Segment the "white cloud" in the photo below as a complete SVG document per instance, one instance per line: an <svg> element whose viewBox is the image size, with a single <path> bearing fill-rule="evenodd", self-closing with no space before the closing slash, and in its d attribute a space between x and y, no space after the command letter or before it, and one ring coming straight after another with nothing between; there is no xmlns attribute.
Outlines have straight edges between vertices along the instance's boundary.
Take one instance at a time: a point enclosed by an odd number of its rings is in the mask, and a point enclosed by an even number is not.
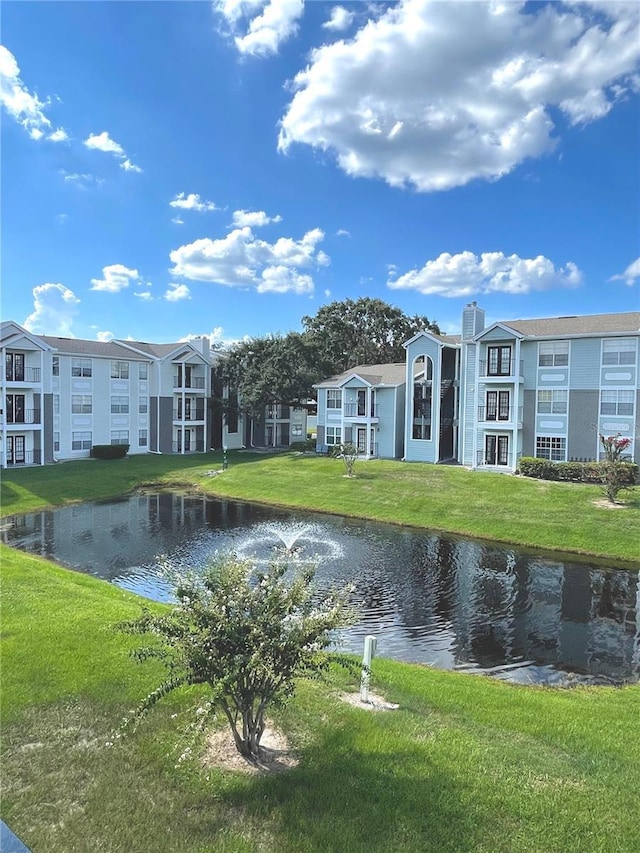
<svg viewBox="0 0 640 853"><path fill-rule="evenodd" d="M209 339L210 346L214 349L226 348L250 339L249 336L245 336L241 339L237 338L230 338L225 335L223 327L219 326L214 328L210 333L193 334L189 334L179 339L179 342L187 342L205 337Z"/></svg>
<svg viewBox="0 0 640 853"><path fill-rule="evenodd" d="M0 103L9 115L24 128L33 140L39 140L45 138L53 142L60 142L68 140L68 136L65 130L61 128L51 132L51 121L45 114L44 110L50 106L51 101L48 97L44 102L36 94L29 91L20 78L20 70L14 55L4 46L0 44Z"/></svg>
<svg viewBox="0 0 640 853"><path fill-rule="evenodd" d="M133 296L137 297L143 301L152 301L153 297L149 291L142 291L138 292L134 292Z"/></svg>
<svg viewBox="0 0 640 853"><path fill-rule="evenodd" d="M96 340L103 342L108 342L114 339L114 334L110 331L98 331L97 333Z"/></svg>
<svg viewBox="0 0 640 853"><path fill-rule="evenodd" d="M425 295L437 295L445 297L466 297L476 294L499 293L520 294L562 287L573 288L582 285L582 273L574 263L569 262L563 267L556 268L552 262L543 256L532 258L521 258L517 255L506 256L501 252L484 253L478 256L468 251L454 255L443 253L437 258L426 262L422 269L409 271L398 278L390 277L386 284L392 289L415 290Z"/></svg>
<svg viewBox="0 0 640 853"><path fill-rule="evenodd" d="M250 227L261 227L273 222L278 223L282 221L282 217L278 215L270 217L263 211L254 211L236 210L233 214L233 226L240 228L247 226Z"/></svg>
<svg viewBox="0 0 640 853"><path fill-rule="evenodd" d="M99 186L104 183L104 179L95 176L89 173L70 173L63 169L59 169L59 174L63 176L64 183L69 183L77 186L81 188L86 188L92 184Z"/></svg>
<svg viewBox="0 0 640 853"><path fill-rule="evenodd" d="M420 191L446 190L476 179L498 179L529 158L537 158L554 149L564 122L577 124L602 118L617 100L638 88L640 3L527 4L520 2L434 2L430 0L404 0L361 28L350 41L340 40L312 51L308 65L293 80L295 92L282 119L278 146L282 152L299 142L334 154L341 169L353 176L380 177L393 186L411 186Z"/></svg>
<svg viewBox="0 0 640 853"><path fill-rule="evenodd" d="M214 202L210 201L201 200L199 194L190 193L188 196L182 191L169 203L171 207L199 212L213 211L218 209Z"/></svg>
<svg viewBox="0 0 640 853"><path fill-rule="evenodd" d="M91 290L101 291L113 293L117 293L128 287L133 282L137 284L141 282L139 274L137 270L128 268L121 264L114 264L103 267L103 279L91 279Z"/></svg>
<svg viewBox="0 0 640 853"><path fill-rule="evenodd" d="M179 216L176 216L171 219L172 223L181 225L184 224L184 220Z"/></svg>
<svg viewBox="0 0 640 853"><path fill-rule="evenodd" d="M124 150L120 144L111 139L111 138L106 130L99 134L92 134L84 141L84 145L89 149L93 149L112 154L119 157L126 157Z"/></svg>
<svg viewBox="0 0 640 853"><path fill-rule="evenodd" d="M190 291L187 285L171 283L164 295L164 299L171 302L175 302L188 299L191 299Z"/></svg>
<svg viewBox="0 0 640 853"><path fill-rule="evenodd" d="M339 229L336 233L336 236L342 236L351 237L351 233L347 230L343 229Z"/></svg>
<svg viewBox="0 0 640 853"><path fill-rule="evenodd" d="M298 21L304 10L303 0L215 0L213 7L224 19L237 48L240 53L256 56L267 56L277 54L281 43L297 33Z"/></svg>
<svg viewBox="0 0 640 853"><path fill-rule="evenodd" d="M127 171L131 171L137 173L142 173L143 170L138 166L132 163L130 159L126 158L123 162L120 163L120 167Z"/></svg>
<svg viewBox="0 0 640 853"><path fill-rule="evenodd" d="M309 293L313 291L313 280L309 274L300 272L301 269L315 268L330 263L326 253L317 250L317 244L323 240L325 234L319 229L311 229L299 241L282 236L273 244L256 238L248 226L232 230L225 238L213 240L206 238L178 248L170 253L170 259L174 265L170 272L174 275L192 280L219 283L227 286L254 289L260 292L280 292Z"/></svg>
<svg viewBox="0 0 640 853"><path fill-rule="evenodd" d="M47 283L33 287L34 311L25 319L23 326L35 334L43 334L67 337L74 337L71 329L74 316L77 312L77 305L81 302L70 289L59 283Z"/></svg>
<svg viewBox="0 0 640 853"><path fill-rule="evenodd" d="M118 143L112 139L107 131L104 131L99 134L90 134L88 138L84 141L84 145L90 149L112 154L120 160L120 167L127 171L139 173L143 171L140 167L132 163L125 152L124 148Z"/></svg>
<svg viewBox="0 0 640 853"><path fill-rule="evenodd" d="M331 18L322 25L323 28L332 31L342 31L348 29L355 17L355 13L348 10L341 6L334 6L331 11Z"/></svg>
<svg viewBox="0 0 640 853"><path fill-rule="evenodd" d="M624 282L627 286L633 286L640 277L640 256L626 268L623 273L612 276L609 280L611 281L620 280Z"/></svg>

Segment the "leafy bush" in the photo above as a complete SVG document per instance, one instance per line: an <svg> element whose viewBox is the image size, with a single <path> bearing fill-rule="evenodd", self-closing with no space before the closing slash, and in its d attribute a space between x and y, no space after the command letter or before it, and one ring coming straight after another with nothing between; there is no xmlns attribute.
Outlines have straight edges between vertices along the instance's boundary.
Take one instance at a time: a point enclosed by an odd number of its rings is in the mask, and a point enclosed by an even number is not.
<svg viewBox="0 0 640 853"><path fill-rule="evenodd" d="M126 444L110 445L93 445L90 452L90 456L94 458L109 460L114 459L120 459L125 457L129 450L130 445Z"/></svg>
<svg viewBox="0 0 640 853"><path fill-rule="evenodd" d="M297 441L291 443L290 448L293 451L304 452L315 451L316 445L315 439L308 439L305 441Z"/></svg>
<svg viewBox="0 0 640 853"><path fill-rule="evenodd" d="M302 570L288 582L284 579L289 567L283 561L276 562L263 571L253 568L250 563L229 556L213 564L203 578L184 581L175 591L179 603L168 614L156 615L148 613L122 626L128 632L149 634L156 640L155 645L137 650L134 654L141 662L152 657L160 659L167 666L168 678L144 700L138 711L139 716L172 690L188 684L206 684L211 690L211 697L200 723L218 710L224 712L239 752L247 757L258 758L267 706L294 694L295 677L322 675L332 659L353 669L353 660L325 651L332 641L332 631L351 623L356 615L348 603L349 589L332 592L318 600L312 585L313 569Z"/></svg>
<svg viewBox="0 0 640 853"><path fill-rule="evenodd" d="M519 473L524 476L545 480L599 484L606 483L606 478L611 475L610 467L611 463L606 461L600 462L554 462L546 459L530 457L521 457L519 467ZM625 487L631 486L638 481L638 465L634 463L617 461L616 466L616 482Z"/></svg>

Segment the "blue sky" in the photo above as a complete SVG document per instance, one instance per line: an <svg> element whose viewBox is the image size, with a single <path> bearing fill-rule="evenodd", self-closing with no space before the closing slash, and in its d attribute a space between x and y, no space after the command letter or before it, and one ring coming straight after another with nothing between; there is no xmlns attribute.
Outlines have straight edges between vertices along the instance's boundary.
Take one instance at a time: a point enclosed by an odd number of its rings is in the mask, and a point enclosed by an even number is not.
<svg viewBox="0 0 640 853"><path fill-rule="evenodd" d="M330 301L371 296L437 320L445 332L457 332L463 304L476 299L491 320L638 310L640 267L640 4L601 1L581 4L496 2L304 3L300 0L221 0L217 2L6 2L2 10L2 314L36 332L105 340L111 337L166 341L207 334L217 343L301 328L300 319Z"/></svg>

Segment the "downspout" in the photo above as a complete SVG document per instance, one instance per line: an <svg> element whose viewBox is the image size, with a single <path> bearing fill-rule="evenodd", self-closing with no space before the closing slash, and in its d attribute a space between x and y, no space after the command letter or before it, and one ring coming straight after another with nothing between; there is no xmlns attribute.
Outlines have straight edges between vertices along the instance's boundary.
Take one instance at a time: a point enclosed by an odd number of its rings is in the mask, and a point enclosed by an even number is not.
<svg viewBox="0 0 640 853"><path fill-rule="evenodd" d="M0 392L1 396L0 403L2 407L2 445L0 451L0 464L2 469L7 469L6 452L7 438L6 405L6 349L3 345L1 352L2 363L0 366Z"/></svg>

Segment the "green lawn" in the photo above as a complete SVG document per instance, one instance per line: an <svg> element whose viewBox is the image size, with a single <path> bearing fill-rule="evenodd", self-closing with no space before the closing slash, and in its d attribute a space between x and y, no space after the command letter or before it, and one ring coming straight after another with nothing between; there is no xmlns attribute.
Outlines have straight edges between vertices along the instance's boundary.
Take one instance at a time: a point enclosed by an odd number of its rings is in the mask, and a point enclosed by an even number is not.
<svg viewBox="0 0 640 853"><path fill-rule="evenodd" d="M1 495L3 515L74 501L119 495L143 483L195 487L214 495L375 519L532 547L632 561L640 560L640 491L624 492L622 508L608 508L600 487L532 480L520 477L467 470L460 467L415 464L378 460L356 463L356 478L344 477L342 461L290 453L266 455L237 452L229 454L229 470L211 477L211 472L221 469L221 454L185 456L136 456L117 461L84 461L5 472Z"/></svg>
<svg viewBox="0 0 640 853"><path fill-rule="evenodd" d="M513 686L493 680L384 661L374 661L374 689L400 705L399 711L375 714L343 704L336 695L343 681L325 686L303 682L295 699L274 717L299 752L300 766L276 777L251 777L202 767L202 740L191 740L192 756L180 761L186 742L182 736L188 711L200 699L197 691L185 691L158 705L134 733L118 741L112 733L158 677L153 665L137 666L127 655L136 638L117 632L115 624L138 613L141 600L106 583L53 566L44 560L2 548L2 817L36 853L95 851L106 853L217 853L221 851L345 851L405 851L450 853L632 853L640 849L640 741L636 735L640 711L640 687L558 690Z"/></svg>

